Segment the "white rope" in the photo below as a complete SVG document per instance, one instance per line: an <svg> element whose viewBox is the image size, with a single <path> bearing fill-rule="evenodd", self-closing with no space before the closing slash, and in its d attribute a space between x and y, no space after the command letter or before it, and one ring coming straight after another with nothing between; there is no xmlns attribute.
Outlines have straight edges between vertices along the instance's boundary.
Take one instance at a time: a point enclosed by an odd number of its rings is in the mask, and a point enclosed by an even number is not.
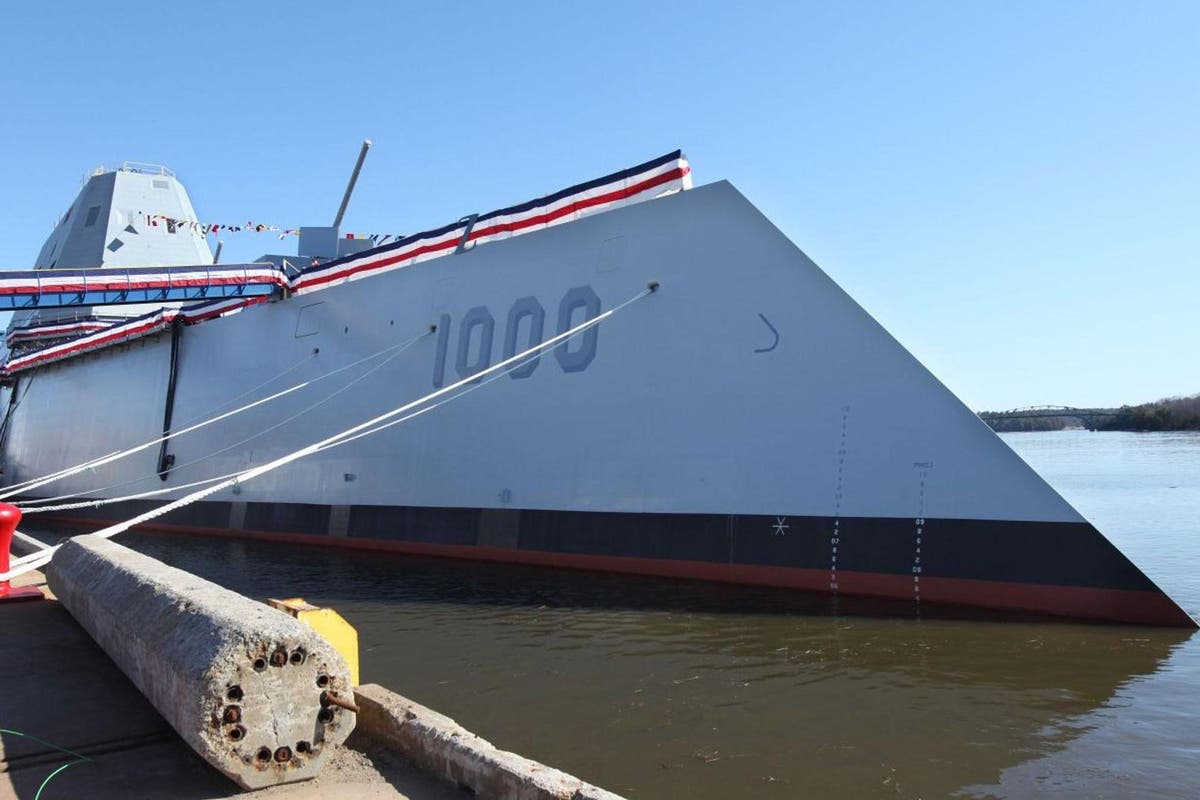
<svg viewBox="0 0 1200 800"><path fill-rule="evenodd" d="M44 485L118 459L138 450L124 452L117 450L74 466L65 468L51 474L4 487L4 493L0 495L0 501ZM184 424L207 417L220 409L245 397L272 383L310 361L316 354L312 353L263 382L219 404L205 413L193 418ZM187 431L180 430L169 434L145 445L141 449L158 444L167 439L181 434ZM234 411L230 416L241 411Z"/></svg>
<svg viewBox="0 0 1200 800"><path fill-rule="evenodd" d="M39 550L46 550L51 546L33 537L18 530L14 530L14 537L19 537L23 543L27 544L34 547Z"/></svg>
<svg viewBox="0 0 1200 800"><path fill-rule="evenodd" d="M116 503L123 503L127 500L138 500L151 497L160 494L167 494L196 486L203 486L207 483L212 483L232 477L239 473L230 473L207 478L201 481L196 481L149 492L140 492L136 494L126 494L125 497L88 500L83 500L78 503L50 506L38 506L22 510L25 515L46 511L72 511L78 509L94 509L101 506ZM378 427L354 435L346 439L341 439L330 445L322 447L323 451L351 443L356 440L363 438L408 421L470 393L487 385L524 366L536 356L532 356L526 361L515 363L487 379L468 387L455 395L441 399L436 403L395 420L391 420ZM564 339L559 344L564 344L581 335L585 330ZM367 376L363 375L359 380Z"/></svg>
<svg viewBox="0 0 1200 800"><path fill-rule="evenodd" d="M174 486L132 494L114 498L99 498L64 504L26 508L20 508L24 517L32 514L56 511L73 510L83 508L93 508L116 503L156 496L211 483L237 475L238 471Z"/></svg>
<svg viewBox="0 0 1200 800"><path fill-rule="evenodd" d="M67 470L63 474L37 480L18 490L10 490L0 495L0 500L6 500L14 495L23 493L89 469L94 469L150 448L167 440L202 428L267 403L298 390L308 384L300 384L212 418L206 421L157 438L131 448L88 462Z"/></svg>
<svg viewBox="0 0 1200 800"><path fill-rule="evenodd" d="M217 422L311 385L385 354L397 348L405 349L415 341L428 334L422 334L413 339L386 347L348 364L291 387L261 400L193 426L169 433L156 439L124 451L115 451L107 455L58 472L44 478L33 480L7 488L0 496L2 500L89 469L99 467L162 443L162 442ZM288 374L314 357L315 353L296 363L264 382L217 406L219 408L234 402ZM29 504L50 502L77 497L77 492L55 497L28 501ZM145 480L139 479L94 491L105 491ZM184 464L172 468L179 469L188 465Z"/></svg>
<svg viewBox="0 0 1200 800"><path fill-rule="evenodd" d="M11 560L9 572L4 574L15 577L38 568L51 560L51 556L56 546L23 557ZM20 569L25 565L33 562L38 562L27 569ZM10 580L9 578L0 577L0 581Z"/></svg>
<svg viewBox="0 0 1200 800"><path fill-rule="evenodd" d="M115 455L121 451L111 451L111 452L92 460L71 467L67 467L45 476L5 487L6 494L0 495L0 500L22 493L28 487L38 481L52 482L66 476L69 473L74 474L87 468L97 461Z"/></svg>
<svg viewBox="0 0 1200 800"><path fill-rule="evenodd" d="M602 322L634 302L657 290L657 285L653 285L618 306L496 364L406 404L262 465L244 471L210 486L119 523L89 534L94 537L107 539L138 525L203 499L225 489L255 478L327 448L344 439L348 439L404 414L437 398L450 394L467 385L484 377L503 370ZM38 558L0 575L0 581L9 580L48 563L61 545L55 545L51 550L41 553Z"/></svg>
<svg viewBox="0 0 1200 800"><path fill-rule="evenodd" d="M270 378L224 401L203 414L189 420L184 424L189 424L216 412L223 407L230 405L256 392L313 360L318 354L315 347L314 350L291 365Z"/></svg>
<svg viewBox="0 0 1200 800"><path fill-rule="evenodd" d="M51 546L33 537L18 530L14 532L15 536L21 537L22 541L36 548L37 551L26 556L11 560L10 563L10 570L24 563L28 562L40 556L46 551L50 550Z"/></svg>
<svg viewBox="0 0 1200 800"><path fill-rule="evenodd" d="M525 365L525 362L513 364L507 368L453 395L444 398L426 407L378 426L337 441L322 448L322 451L334 448L374 434L422 415L485 386L498 379L503 377ZM579 335L578 333L562 342L567 342Z"/></svg>
<svg viewBox="0 0 1200 800"><path fill-rule="evenodd" d="M100 466L154 446L168 439L203 427L307 387L319 381L362 364L392 350L397 351L349 383L293 415L238 442L185 463L172 466L171 470L175 472L239 447L280 427L305 414L343 392L392 361L413 344L431 333L427 332L388 347L310 380L301 383L207 421L173 433L76 469L71 474L93 467ZM44 504L77 498L80 493L70 493L54 497L29 500L19 506L23 512L30 512ZM101 493L146 481L156 476L150 475L92 490L92 493ZM52 480L45 479L34 486L44 485ZM6 499L12 494L2 494L0 500ZM35 487L26 487L23 492Z"/></svg>

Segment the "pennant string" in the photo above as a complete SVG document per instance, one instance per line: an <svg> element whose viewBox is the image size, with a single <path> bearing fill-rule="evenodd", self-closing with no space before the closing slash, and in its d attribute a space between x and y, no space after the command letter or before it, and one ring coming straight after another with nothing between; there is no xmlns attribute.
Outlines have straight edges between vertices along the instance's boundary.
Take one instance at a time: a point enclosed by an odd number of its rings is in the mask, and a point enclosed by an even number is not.
<svg viewBox="0 0 1200 800"><path fill-rule="evenodd" d="M204 236L232 233L275 233L280 240L300 235L300 228L287 228L261 223L257 223L251 220L241 224L209 223L172 217L161 214L149 214L138 210L137 215L151 227L165 226L171 233L184 228ZM351 240L370 240L373 244L378 245L403 238L404 234L380 233L343 233L343 238Z"/></svg>

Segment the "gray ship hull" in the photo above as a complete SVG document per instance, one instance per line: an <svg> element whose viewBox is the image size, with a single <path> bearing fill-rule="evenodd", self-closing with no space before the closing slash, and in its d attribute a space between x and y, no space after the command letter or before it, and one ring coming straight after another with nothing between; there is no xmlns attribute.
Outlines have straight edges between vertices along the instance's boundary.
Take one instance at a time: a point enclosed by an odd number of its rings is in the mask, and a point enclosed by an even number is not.
<svg viewBox="0 0 1200 800"><path fill-rule="evenodd" d="M178 424L202 417L289 367L295 368L260 395L419 336L412 346L332 399L304 410L366 372L370 364L168 444L175 466L160 483L158 452L149 451L45 487L38 494L114 497L191 482L257 465L428 393L631 298L655 280L662 288L528 366L399 426L300 461L158 520L159 525L343 546L792 587L838 594L885 596L913 603L948 603L1127 622L1194 626L1192 621L729 184L720 182L317 292L267 304L181 330L172 415ZM20 377L22 399L9 421L3 456L9 484L49 473L160 435L171 374L171 335L165 334L32 370ZM123 517L149 500L66 513L77 522Z"/></svg>

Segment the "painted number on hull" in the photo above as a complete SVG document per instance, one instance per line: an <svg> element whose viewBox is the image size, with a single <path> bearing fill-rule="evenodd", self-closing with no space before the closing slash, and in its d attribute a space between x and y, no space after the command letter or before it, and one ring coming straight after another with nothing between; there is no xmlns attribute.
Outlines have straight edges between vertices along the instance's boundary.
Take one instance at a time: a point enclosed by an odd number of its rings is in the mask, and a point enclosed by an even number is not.
<svg viewBox="0 0 1200 800"><path fill-rule="evenodd" d="M438 323L438 334L433 375L433 386L440 389L446 382L447 362L450 361L459 379L468 377L492 366L497 337L497 320L487 306L476 306L467 311L457 325L456 337L451 335L454 322L450 314L442 314ZM504 323L499 362L505 360L536 345L545 339L546 312L537 297L527 296L515 300L508 310ZM600 299L590 285L568 289L558 304L556 333L560 334L599 315L601 308ZM564 373L584 371L595 357L598 338L598 326L589 328L580 335L553 348L554 356ZM529 378L539 366L541 356L534 356L509 373L513 379Z"/></svg>

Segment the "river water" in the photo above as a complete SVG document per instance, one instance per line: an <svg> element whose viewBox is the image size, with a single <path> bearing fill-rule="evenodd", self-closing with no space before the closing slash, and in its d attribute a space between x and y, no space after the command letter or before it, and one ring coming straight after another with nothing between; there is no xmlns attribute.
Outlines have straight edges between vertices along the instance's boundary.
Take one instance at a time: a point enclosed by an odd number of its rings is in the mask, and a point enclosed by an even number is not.
<svg viewBox="0 0 1200 800"><path fill-rule="evenodd" d="M831 609L827 600L751 589L349 552L171 535L131 534L122 542L255 597L299 595L337 608L359 630L363 681L381 683L452 717L499 746L535 758L633 798L935 798L939 797L1200 798L1200 635L1144 628L889 617L875 607ZM1200 435L1066 432L1010 434L1004 439L1193 616L1200 612Z"/></svg>

